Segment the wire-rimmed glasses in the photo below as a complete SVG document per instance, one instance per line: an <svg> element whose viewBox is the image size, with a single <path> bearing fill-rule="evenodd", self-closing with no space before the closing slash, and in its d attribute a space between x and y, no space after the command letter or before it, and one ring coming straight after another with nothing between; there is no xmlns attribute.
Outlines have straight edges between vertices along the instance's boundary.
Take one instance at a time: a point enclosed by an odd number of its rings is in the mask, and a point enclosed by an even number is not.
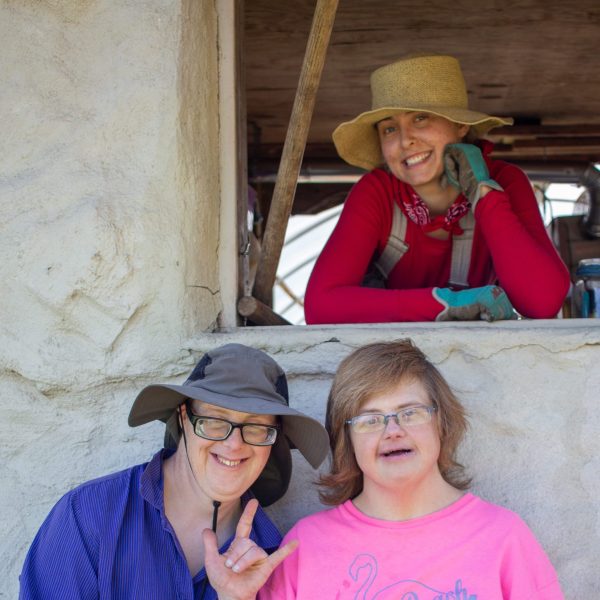
<svg viewBox="0 0 600 600"><path fill-rule="evenodd" d="M345 421L346 424L350 425L355 433L373 433L383 431L386 427L389 420L393 418L399 426L406 427L410 427L424 424L430 422L432 414L438 409L433 406L428 406L419 404L404 408L399 411L387 414L379 413L363 413Z"/></svg>

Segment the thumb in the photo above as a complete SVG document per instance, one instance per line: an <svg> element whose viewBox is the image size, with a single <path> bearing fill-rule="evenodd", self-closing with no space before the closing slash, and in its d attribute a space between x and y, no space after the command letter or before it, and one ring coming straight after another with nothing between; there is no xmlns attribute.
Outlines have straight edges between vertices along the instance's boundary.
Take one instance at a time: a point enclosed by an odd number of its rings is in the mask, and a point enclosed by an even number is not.
<svg viewBox="0 0 600 600"><path fill-rule="evenodd" d="M458 181L459 175L459 171L458 160L452 155L451 151L446 150L444 154L444 175L446 179L444 183L443 187L446 187L448 183L456 187L459 187L459 183ZM449 146L445 147L448 149Z"/></svg>
<svg viewBox="0 0 600 600"><path fill-rule="evenodd" d="M216 535L212 530L207 528L202 531L202 538L204 546L205 552L205 565L208 571L215 563L219 557L219 553L217 543L217 539Z"/></svg>

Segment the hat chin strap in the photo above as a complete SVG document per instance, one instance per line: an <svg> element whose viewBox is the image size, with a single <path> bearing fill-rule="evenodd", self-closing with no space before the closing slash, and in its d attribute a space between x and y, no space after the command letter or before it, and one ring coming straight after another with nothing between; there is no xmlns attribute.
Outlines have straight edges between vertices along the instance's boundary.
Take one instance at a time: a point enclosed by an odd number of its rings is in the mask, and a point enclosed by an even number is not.
<svg viewBox="0 0 600 600"><path fill-rule="evenodd" d="M189 468L193 478L198 488L201 489L190 461L187 444L187 440L181 417L179 414L180 427L181 426L184 443L186 457ZM212 500L213 508L212 525L212 529L216 534L217 520L218 510L221 505L221 502L216 500Z"/></svg>
<svg viewBox="0 0 600 600"><path fill-rule="evenodd" d="M193 478L198 488L201 489L190 461L188 450L186 434L181 415L179 412L178 416L183 438L186 457L189 468ZM218 510L221 505L221 501L213 500L212 503L213 507L212 524L211 529L216 535L218 515ZM200 598L204 598L208 577L206 576L203 583L201 591Z"/></svg>
<svg viewBox="0 0 600 600"><path fill-rule="evenodd" d="M186 435L185 430L182 419L181 414L179 414L179 422L181 429L184 443L185 453L188 465L193 478L199 490L201 490L201 488L194 472L189 455ZM213 508L212 529L216 534L217 516L218 512L218 508L221 506L221 502L216 500L212 500Z"/></svg>

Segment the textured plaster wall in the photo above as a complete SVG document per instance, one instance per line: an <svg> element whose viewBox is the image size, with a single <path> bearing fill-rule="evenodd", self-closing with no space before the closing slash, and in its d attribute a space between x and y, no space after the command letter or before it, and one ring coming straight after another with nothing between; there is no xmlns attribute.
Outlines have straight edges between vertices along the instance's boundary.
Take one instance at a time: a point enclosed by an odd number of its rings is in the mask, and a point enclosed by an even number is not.
<svg viewBox="0 0 600 600"><path fill-rule="evenodd" d="M218 268L220 203L218 61L218 4L212 0L7 0L0 4L0 53L2 134L0 138L0 359L0 598L16 598L17 577L26 547L46 510L66 488L91 476L148 456L157 443L150 429L135 436L124 425L124 414L140 381L180 373L190 354L183 340L194 333L213 329L222 310Z"/></svg>
<svg viewBox="0 0 600 600"><path fill-rule="evenodd" d="M219 239L218 120L216 16L211 2L154 0L141 3L107 0L4 2L0 15L3 133L0 137L2 164L0 179L0 270L4 284L0 300L1 328L0 361L14 373L52 388L82 387L167 364L178 355L183 335L213 327L220 309L216 263Z"/></svg>

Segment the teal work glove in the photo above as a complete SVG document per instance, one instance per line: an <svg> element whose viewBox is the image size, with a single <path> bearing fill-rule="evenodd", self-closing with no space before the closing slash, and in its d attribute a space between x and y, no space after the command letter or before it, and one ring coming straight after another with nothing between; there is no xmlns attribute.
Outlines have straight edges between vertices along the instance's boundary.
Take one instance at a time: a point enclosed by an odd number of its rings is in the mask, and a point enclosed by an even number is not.
<svg viewBox="0 0 600 600"><path fill-rule="evenodd" d="M503 189L497 182L490 178L488 169L480 149L473 144L457 143L447 145L444 150L444 164L446 177L450 184L458 188L470 202L473 212L482 194L481 189L484 185L503 192Z"/></svg>
<svg viewBox="0 0 600 600"><path fill-rule="evenodd" d="M448 288L434 288L432 293L435 299L445 306L437 317L435 321L464 320L476 320L480 319L490 321L516 319L517 316L505 292L499 286L490 285L458 291L454 291Z"/></svg>

